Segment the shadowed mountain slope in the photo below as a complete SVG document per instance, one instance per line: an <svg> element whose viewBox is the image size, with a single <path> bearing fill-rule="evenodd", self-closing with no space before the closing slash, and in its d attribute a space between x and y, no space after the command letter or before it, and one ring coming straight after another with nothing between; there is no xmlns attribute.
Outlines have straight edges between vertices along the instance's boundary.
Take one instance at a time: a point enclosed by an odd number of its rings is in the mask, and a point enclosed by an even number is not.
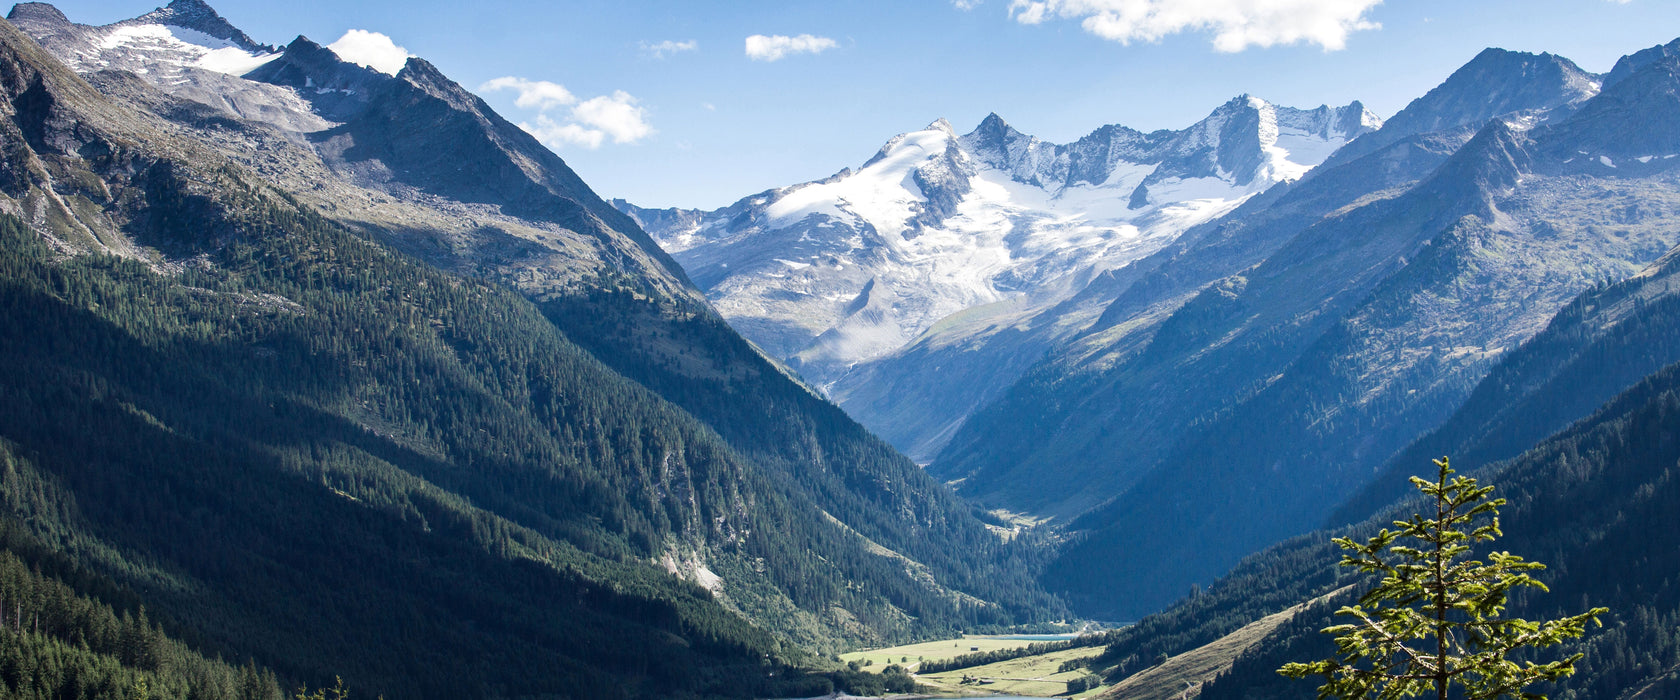
<svg viewBox="0 0 1680 700"><path fill-rule="evenodd" d="M724 326L633 222L595 198L558 159L417 58L396 76L369 74L299 39L260 69L315 63L367 89L366 104L313 106L297 89L179 64L186 79L172 95L138 74L94 66L85 79L8 24L0 26L1 211L18 217L5 239L7 334L9 406L0 437L29 485L7 514L86 567L132 588L159 614L181 622L201 651L254 659L317 686L339 673L360 693L447 697L575 692L604 696L803 693L804 648L827 649L1056 616L1060 605L1032 582L1033 546L1007 543L918 468L782 373ZM161 65L200 54L161 39L112 59ZM463 189L437 168L458 165L509 186ZM448 163L428 159L434 140L480 147ZM63 17L32 5L13 10L18 19ZM370 136L381 125L410 129L407 140ZM122 23L63 32L95 34L136 26Z"/></svg>

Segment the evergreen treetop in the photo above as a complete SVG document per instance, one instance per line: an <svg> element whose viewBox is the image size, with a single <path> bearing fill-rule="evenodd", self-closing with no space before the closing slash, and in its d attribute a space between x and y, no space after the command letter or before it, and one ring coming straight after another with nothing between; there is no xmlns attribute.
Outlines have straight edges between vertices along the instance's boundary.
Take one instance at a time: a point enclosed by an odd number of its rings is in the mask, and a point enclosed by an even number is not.
<svg viewBox="0 0 1680 700"><path fill-rule="evenodd" d="M1340 564L1382 577L1355 605L1337 611L1355 621L1322 630L1336 637L1337 658L1285 665L1278 673L1291 677L1324 676L1319 698L1405 698L1433 693L1444 700L1455 685L1465 700L1511 697L1540 700L1545 696L1525 691L1531 685L1572 675L1582 654L1544 663L1506 658L1521 649L1549 647L1583 634L1587 623L1608 612L1605 607L1544 623L1504 617L1510 593L1523 588L1548 589L1529 573L1546 567L1508 552L1489 552L1486 562L1471 558L1476 547L1500 537L1498 509L1506 499L1489 497L1494 488L1454 473L1445 457L1434 461L1440 471L1434 482L1413 476L1412 483L1436 505L1433 519L1416 514L1362 543L1341 537L1334 541L1348 552ZM1401 538L1417 543L1409 547Z"/></svg>

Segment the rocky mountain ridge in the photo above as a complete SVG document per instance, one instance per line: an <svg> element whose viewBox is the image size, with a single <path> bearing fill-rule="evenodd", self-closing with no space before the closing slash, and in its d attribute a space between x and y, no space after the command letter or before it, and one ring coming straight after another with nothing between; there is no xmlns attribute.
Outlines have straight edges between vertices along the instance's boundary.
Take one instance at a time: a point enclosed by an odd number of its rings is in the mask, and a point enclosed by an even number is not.
<svg viewBox="0 0 1680 700"><path fill-rule="evenodd" d="M175 0L169 6L136 18L98 27L74 24L48 3L25 3L14 7L9 19L74 69L90 77L125 72L185 104L153 106L178 118L183 127L215 134L225 153L283 185L351 227L388 232L393 242L446 268L496 277L535 294L557 294L586 279L624 270L653 284L663 296L694 298L683 271L631 220L606 204L556 155L422 59L414 58L397 75L387 75L350 62L303 36L281 49L256 43L199 0ZM434 148L402 136L423 124L451 130L450 148Z"/></svg>

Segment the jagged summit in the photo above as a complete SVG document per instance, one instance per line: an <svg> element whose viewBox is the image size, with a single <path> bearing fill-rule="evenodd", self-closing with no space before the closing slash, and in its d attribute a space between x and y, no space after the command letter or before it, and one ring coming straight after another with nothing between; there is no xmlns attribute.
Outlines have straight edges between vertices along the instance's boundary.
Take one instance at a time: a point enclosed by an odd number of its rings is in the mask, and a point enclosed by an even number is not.
<svg viewBox="0 0 1680 700"><path fill-rule="evenodd" d="M1209 178L1228 180L1240 186L1297 179L1343 143L1381 126L1383 121L1357 102L1341 107L1321 106L1312 110L1289 109L1246 94L1231 98L1199 122L1183 130L1158 130L1147 134L1119 124L1106 125L1070 145L1053 145L1017 131L994 112L961 141L981 163L1012 172L1018 181L1039 186L1101 185L1109 181L1123 163L1158 165L1142 184L1149 188L1170 179ZM1147 192L1138 193L1134 208L1146 207Z"/></svg>
<svg viewBox="0 0 1680 700"><path fill-rule="evenodd" d="M1029 141L1033 140L1013 128L994 111L986 117L973 131L962 137L963 144L982 162L992 167L1003 168L1009 164L1011 145L1025 140Z"/></svg>
<svg viewBox="0 0 1680 700"><path fill-rule="evenodd" d="M179 0L142 16L102 26L74 24L54 6L44 3L24 3L14 6L7 19L80 74L106 70L129 71L155 84L178 85L197 82L187 74L200 71L238 76L249 72L278 56L278 48L256 42L199 0Z"/></svg>
<svg viewBox="0 0 1680 700"><path fill-rule="evenodd" d="M27 2L14 5L7 17L8 21L17 24L21 22L36 22L46 25L69 25L70 21L57 7L49 3L37 2Z"/></svg>
<svg viewBox="0 0 1680 700"><path fill-rule="evenodd" d="M1332 156L1323 170L1330 170L1416 136L1452 130L1477 131L1495 117L1512 120L1527 128L1564 118L1599 93L1605 82L1602 76L1585 71L1567 58L1547 53L1538 54L1492 48L1484 49L1435 88L1413 100L1372 134L1358 139Z"/></svg>
<svg viewBox="0 0 1680 700"><path fill-rule="evenodd" d="M1606 89L1620 82L1645 66L1663 59L1680 56L1680 38L1667 44L1655 46L1620 58L1609 73L1605 76L1603 84Z"/></svg>
<svg viewBox="0 0 1680 700"><path fill-rule="evenodd" d="M1441 84L1413 102L1388 121L1387 126L1402 134L1423 133L1462 126L1478 127L1497 116L1578 104L1596 95L1601 87L1602 77L1584 70L1568 59L1548 53L1537 54L1490 48L1484 50Z"/></svg>
<svg viewBox="0 0 1680 700"><path fill-rule="evenodd" d="M286 46L277 58L243 76L248 80L289 88L304 96L317 114L335 121L347 120L366 103L372 93L372 87L394 79L377 71L344 61L330 49L304 36L299 36Z"/></svg>
<svg viewBox="0 0 1680 700"><path fill-rule="evenodd" d="M990 112L968 136L977 138L1002 137L1018 132L1003 118L997 112Z"/></svg>
<svg viewBox="0 0 1680 700"><path fill-rule="evenodd" d="M122 24L161 24L194 30L215 38L228 41L245 50L257 53L273 53L277 51L277 47L256 42L244 32L233 25L202 0L173 0L170 4Z"/></svg>
<svg viewBox="0 0 1680 700"><path fill-rule="evenodd" d="M1486 220L1497 216L1494 198L1517 185L1524 174L1533 170L1534 158L1530 152L1531 144L1525 134L1503 120L1496 119L1491 121L1414 190L1413 195L1431 199L1456 216L1463 212L1471 212ZM1443 226L1451 222L1437 222Z"/></svg>
<svg viewBox="0 0 1680 700"><path fill-rule="evenodd" d="M1647 50L1618 62L1617 67L1624 71L1597 96L1567 120L1551 128L1547 138L1557 144L1557 155L1596 170L1608 170L1653 165L1666 168L1680 153L1680 41L1665 46Z"/></svg>

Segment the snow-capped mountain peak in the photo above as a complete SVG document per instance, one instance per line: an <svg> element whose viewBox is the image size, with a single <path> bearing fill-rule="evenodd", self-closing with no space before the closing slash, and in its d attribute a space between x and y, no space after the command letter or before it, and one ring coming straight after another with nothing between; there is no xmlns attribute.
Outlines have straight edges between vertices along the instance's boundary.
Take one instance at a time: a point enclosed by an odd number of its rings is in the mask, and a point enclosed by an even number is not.
<svg viewBox="0 0 1680 700"><path fill-rule="evenodd" d="M919 205L928 201L915 175L948 152L955 141L954 130L942 118L925 129L896 136L860 169L826 181L787 188L779 192L777 198L764 212L770 227L786 227L816 217L834 220L846 220L870 229L887 240L904 236L919 213Z"/></svg>
<svg viewBox="0 0 1680 700"><path fill-rule="evenodd" d="M141 25L155 24L191 30L211 38L220 40L254 54L271 54L277 51L276 47L257 43L244 32L233 25L202 0L173 0L168 6L131 20L132 24Z"/></svg>
<svg viewBox="0 0 1680 700"><path fill-rule="evenodd" d="M138 17L102 27L75 25L49 3L20 3L13 8L7 19L38 39L58 45L56 50L76 72L87 72L109 69L127 70L162 84L179 78L186 68L197 69L237 76L246 74L279 57L278 48L258 43L224 19L201 0L175 0L167 6Z"/></svg>
<svg viewBox="0 0 1680 700"><path fill-rule="evenodd" d="M1359 104L1299 111L1241 95L1186 130L1145 133L1119 125L1104 126L1072 144L1054 144L1020 132L995 113L960 137L945 119L891 139L863 165L823 180L771 190L715 212L653 212L621 204L674 254L720 309L749 338L800 367L807 377L826 385L862 363L891 354L929 331L941 320L979 307L1020 309L1059 303L1098 274L1130 263L1168 243L1189 227L1220 215L1275 184L1299 178L1341 145L1382 123Z"/></svg>

